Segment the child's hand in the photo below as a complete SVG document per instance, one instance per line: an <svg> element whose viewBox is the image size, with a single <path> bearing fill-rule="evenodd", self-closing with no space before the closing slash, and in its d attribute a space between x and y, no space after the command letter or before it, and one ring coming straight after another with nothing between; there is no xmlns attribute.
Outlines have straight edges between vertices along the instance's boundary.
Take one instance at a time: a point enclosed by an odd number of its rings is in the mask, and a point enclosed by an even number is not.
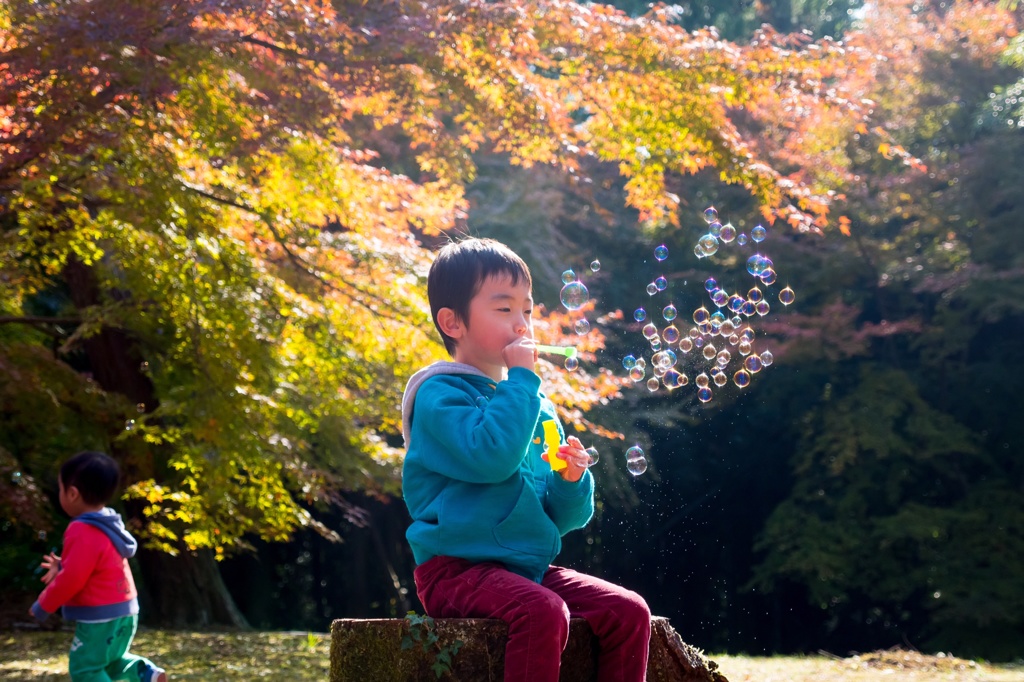
<svg viewBox="0 0 1024 682"><path fill-rule="evenodd" d="M534 339L527 337L520 337L505 347L502 351L503 360L507 368L518 367L533 370L538 356Z"/></svg>
<svg viewBox="0 0 1024 682"><path fill-rule="evenodd" d="M59 566L61 559L61 557L52 552L47 555L44 555L40 568L45 569L46 573L41 577L41 581L48 585L56 576L59 571Z"/></svg>
<svg viewBox="0 0 1024 682"><path fill-rule="evenodd" d="M568 465L559 472L563 479L569 482L578 482L590 464L591 460L579 439L574 436L569 436L567 439L568 443L560 446L556 456L565 461Z"/></svg>

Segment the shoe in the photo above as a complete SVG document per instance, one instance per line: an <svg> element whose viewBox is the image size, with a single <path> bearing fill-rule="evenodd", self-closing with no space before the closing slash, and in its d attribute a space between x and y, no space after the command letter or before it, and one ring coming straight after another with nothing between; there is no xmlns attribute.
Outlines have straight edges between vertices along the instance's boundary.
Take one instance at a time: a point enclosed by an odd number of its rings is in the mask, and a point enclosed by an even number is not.
<svg viewBox="0 0 1024 682"><path fill-rule="evenodd" d="M144 682L168 682L168 677L165 670L154 666L148 670L148 677L144 678Z"/></svg>

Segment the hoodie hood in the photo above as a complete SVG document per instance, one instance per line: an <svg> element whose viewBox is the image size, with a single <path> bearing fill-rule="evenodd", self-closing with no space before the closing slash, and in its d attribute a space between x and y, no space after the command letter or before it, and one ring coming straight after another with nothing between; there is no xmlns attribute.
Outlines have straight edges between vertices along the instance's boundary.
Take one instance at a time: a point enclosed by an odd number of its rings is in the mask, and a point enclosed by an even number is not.
<svg viewBox="0 0 1024 682"><path fill-rule="evenodd" d="M75 517L74 521L79 521L98 528L108 536L122 557L130 558L135 555L137 548L137 541L126 529L120 515L112 509L105 507L97 512L88 512Z"/></svg>
<svg viewBox="0 0 1024 682"><path fill-rule="evenodd" d="M434 376L446 374L468 374L480 376L490 379L486 374L477 368L467 364L447 361L438 361L416 372L409 380L404 391L402 402L402 427L405 446L409 448L413 408L416 394L423 382Z"/></svg>

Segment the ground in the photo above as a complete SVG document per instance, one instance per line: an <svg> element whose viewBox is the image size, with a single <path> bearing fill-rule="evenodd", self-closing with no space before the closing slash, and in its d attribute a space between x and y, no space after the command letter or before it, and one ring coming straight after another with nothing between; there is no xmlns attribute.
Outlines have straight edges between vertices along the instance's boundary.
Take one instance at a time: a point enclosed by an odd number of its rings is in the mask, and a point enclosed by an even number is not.
<svg viewBox="0 0 1024 682"><path fill-rule="evenodd" d="M252 680L326 680L329 672L329 634L297 632L204 633L141 630L131 650L147 656L173 673L172 680L210 682ZM872 682L894 680L908 682L1024 682L1024 664L992 665L945 656L927 656L913 651L891 650L843 658L820 656L767 658L708 654L731 682ZM0 679L16 682L48 682L66 679L67 649L71 636L70 630L51 632L0 631Z"/></svg>

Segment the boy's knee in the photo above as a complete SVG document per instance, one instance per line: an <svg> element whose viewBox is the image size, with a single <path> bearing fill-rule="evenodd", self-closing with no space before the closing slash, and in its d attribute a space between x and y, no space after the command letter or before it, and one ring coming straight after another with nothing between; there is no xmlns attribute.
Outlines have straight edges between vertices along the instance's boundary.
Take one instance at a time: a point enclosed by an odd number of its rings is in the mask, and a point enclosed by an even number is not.
<svg viewBox="0 0 1024 682"><path fill-rule="evenodd" d="M650 624L651 614L650 609L643 597L633 591L628 591L626 600L623 605L623 612L622 616L623 620L630 623L638 629L643 628L650 629Z"/></svg>

